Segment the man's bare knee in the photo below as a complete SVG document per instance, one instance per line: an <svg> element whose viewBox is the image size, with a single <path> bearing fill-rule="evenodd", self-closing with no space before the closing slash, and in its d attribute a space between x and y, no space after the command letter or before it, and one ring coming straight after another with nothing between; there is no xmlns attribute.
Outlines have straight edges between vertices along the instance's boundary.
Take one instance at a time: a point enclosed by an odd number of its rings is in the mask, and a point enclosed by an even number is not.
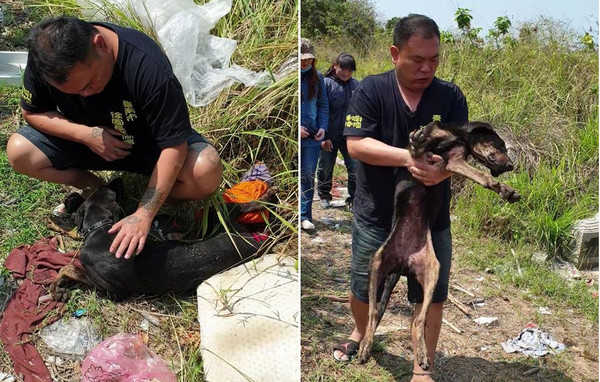
<svg viewBox="0 0 600 382"><path fill-rule="evenodd" d="M218 189L222 179L223 167L218 153L214 147L204 141L188 146L188 155L175 185L171 191L169 197L173 199L196 200L203 199L210 195Z"/></svg>
<svg viewBox="0 0 600 382"><path fill-rule="evenodd" d="M47 157L32 143L27 139L18 133L14 133L9 139L7 143L7 156L9 164L15 171L25 174L29 174L37 167L51 166L51 164Z"/></svg>

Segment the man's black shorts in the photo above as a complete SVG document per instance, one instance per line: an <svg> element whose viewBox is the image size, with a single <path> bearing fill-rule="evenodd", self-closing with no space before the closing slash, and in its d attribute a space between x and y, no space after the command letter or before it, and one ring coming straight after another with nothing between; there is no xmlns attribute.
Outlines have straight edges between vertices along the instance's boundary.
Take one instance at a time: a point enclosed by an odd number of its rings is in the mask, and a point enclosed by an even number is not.
<svg viewBox="0 0 600 382"><path fill-rule="evenodd" d="M351 293L361 302L368 303L368 268L372 256L389 236L389 232L360 221L355 218L353 219L352 234ZM440 265L439 277L433 295L432 302L437 303L443 302L447 299L452 255L452 244L450 227L440 231L432 231L432 241L435 253ZM407 281L408 287L408 300L412 303L421 303L423 299L423 290L414 275L410 274Z"/></svg>
<svg viewBox="0 0 600 382"><path fill-rule="evenodd" d="M65 170L69 168L75 168L91 170L107 170L132 172L147 175L151 174L161 152L160 147L135 147L131 150L131 154L121 159L113 161L106 161L102 158L93 152L85 145L46 134L39 131L26 124L16 132L29 140L47 156L51 162L53 167L59 170ZM203 146L210 144L201 134L194 132L187 140L188 146L195 144L203 144Z"/></svg>

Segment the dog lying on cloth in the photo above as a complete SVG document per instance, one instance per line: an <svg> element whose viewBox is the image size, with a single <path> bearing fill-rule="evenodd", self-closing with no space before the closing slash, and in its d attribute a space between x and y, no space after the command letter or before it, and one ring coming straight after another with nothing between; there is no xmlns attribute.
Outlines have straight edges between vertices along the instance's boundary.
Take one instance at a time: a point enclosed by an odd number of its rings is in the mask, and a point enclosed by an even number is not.
<svg viewBox="0 0 600 382"><path fill-rule="evenodd" d="M235 217L242 213L264 209L263 205L257 201L239 204L229 204L232 228L229 233L221 232L205 240L192 242L174 240L158 241L149 240L141 253L131 259L117 258L108 250L116 234L107 234L110 227L122 218L122 210L118 203L118 196L123 186L119 178L107 186L99 187L76 211L74 218L79 232L84 238L84 244L80 254L80 260L84 270L69 266L62 268L57 279L51 286L52 295L59 301L68 300L69 292L66 286L69 281L78 281L96 288L106 293L115 300L121 300L132 294L160 295L171 291L176 293L191 290L209 277L257 256L267 237L260 232L250 232L235 221ZM271 198L277 190L270 187L259 200L265 201Z"/></svg>
<svg viewBox="0 0 600 382"><path fill-rule="evenodd" d="M425 340L425 321L439 274L439 265L431 240L430 225L435 219L439 206L431 202L441 200L438 194L440 187L428 187L411 176L409 179L400 180L395 190L395 214L391 233L379 250L372 257L369 268L369 309L367 329L357 356L362 364L369 359L375 331L385 310L393 289L401 275L414 274L422 288L424 297L421 311L414 321L411 330L416 333L418 346L417 351L417 361L423 370L428 370L432 362L428 358ZM501 198L511 203L520 200L520 195L514 189L493 179L490 175L468 164L467 159L470 155L478 162L489 168L494 177L513 169L513 164L508 156L505 144L489 124L481 122L451 123L433 122L410 133L410 152L412 157L416 158L428 153L437 154L444 159L448 171L461 175L499 194Z"/></svg>

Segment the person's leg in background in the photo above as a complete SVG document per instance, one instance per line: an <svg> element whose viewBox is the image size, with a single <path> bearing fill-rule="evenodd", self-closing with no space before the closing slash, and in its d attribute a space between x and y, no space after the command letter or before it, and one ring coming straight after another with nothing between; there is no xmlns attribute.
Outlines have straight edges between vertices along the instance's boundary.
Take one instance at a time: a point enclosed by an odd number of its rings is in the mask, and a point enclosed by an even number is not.
<svg viewBox="0 0 600 382"><path fill-rule="evenodd" d="M345 165L347 170L348 180L348 189L349 197L345 200L349 208L352 209L353 202L356 188L356 178L357 160L351 157L348 152L346 140L345 139L339 143L339 149L343 157Z"/></svg>
<svg viewBox="0 0 600 382"><path fill-rule="evenodd" d="M333 199L331 194L332 186L333 170L336 162L337 152L339 147L335 141L332 141L333 147L331 151L328 151L321 149L320 153L317 178L317 189L323 208L329 208L329 202Z"/></svg>
<svg viewBox="0 0 600 382"><path fill-rule="evenodd" d="M320 145L313 146L301 146L301 164L300 168L301 198L301 227L306 230L314 230L314 225L312 221L312 203L314 192L314 186L315 174L320 151Z"/></svg>

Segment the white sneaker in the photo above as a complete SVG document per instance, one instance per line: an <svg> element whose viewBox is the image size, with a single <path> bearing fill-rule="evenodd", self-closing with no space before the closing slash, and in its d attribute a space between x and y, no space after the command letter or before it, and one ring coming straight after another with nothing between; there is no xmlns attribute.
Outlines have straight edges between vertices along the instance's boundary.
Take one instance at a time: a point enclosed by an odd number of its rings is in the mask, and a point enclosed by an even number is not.
<svg viewBox="0 0 600 382"><path fill-rule="evenodd" d="M326 209L330 207L330 201L326 199L324 199L320 201L320 204L323 209Z"/></svg>
<svg viewBox="0 0 600 382"><path fill-rule="evenodd" d="M301 223L301 228L307 231L311 231L315 229L315 226L311 221L307 220L303 220Z"/></svg>

